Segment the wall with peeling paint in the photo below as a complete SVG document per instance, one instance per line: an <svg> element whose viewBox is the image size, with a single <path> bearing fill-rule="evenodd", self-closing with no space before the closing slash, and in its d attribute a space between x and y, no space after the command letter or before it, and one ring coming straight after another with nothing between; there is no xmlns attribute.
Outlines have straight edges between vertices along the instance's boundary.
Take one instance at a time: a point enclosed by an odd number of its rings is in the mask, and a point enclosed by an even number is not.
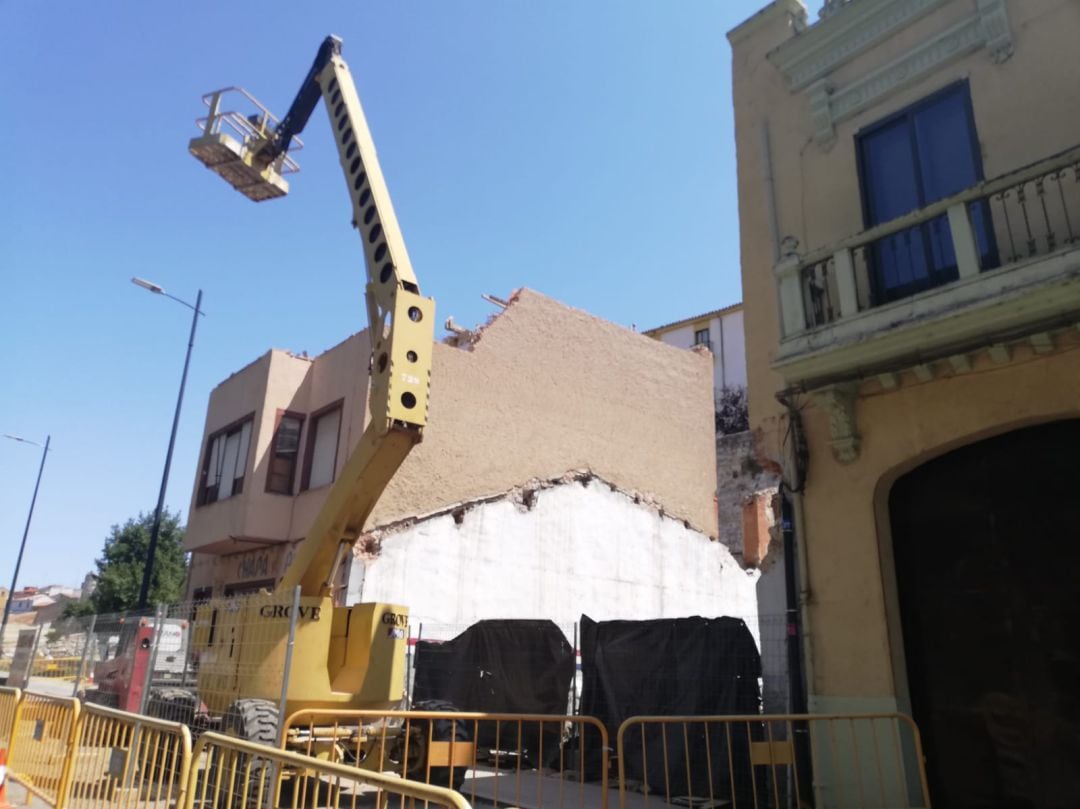
<svg viewBox="0 0 1080 809"><path fill-rule="evenodd" d="M477 620L492 618L548 618L562 626L570 639L573 625L584 614L595 620L733 616L743 618L759 643L765 667L765 689L770 706L782 707L786 698L783 609L783 566L775 556L763 569L744 570L726 546L639 502L595 477L534 490L528 507L515 497L487 501L379 533L372 544L357 549L349 577L347 602L376 601L408 604L414 635L421 623L423 638L449 639Z"/></svg>

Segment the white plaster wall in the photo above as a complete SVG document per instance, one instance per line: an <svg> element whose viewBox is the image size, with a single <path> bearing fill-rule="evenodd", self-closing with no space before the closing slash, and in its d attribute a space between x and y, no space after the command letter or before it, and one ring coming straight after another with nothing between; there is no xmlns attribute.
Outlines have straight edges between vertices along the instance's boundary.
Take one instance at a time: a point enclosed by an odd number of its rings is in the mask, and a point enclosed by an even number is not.
<svg viewBox="0 0 1080 809"><path fill-rule="evenodd" d="M585 484L573 482L538 491L531 510L507 500L478 504L466 512L459 526L449 514L424 520L385 537L376 559L355 559L349 576L348 603L379 601L408 605L412 623L424 622L424 637L437 637L431 632L438 624L459 629L485 618L546 618L568 626L585 614L596 620L734 616L744 618L753 633L758 636L756 587L760 572L743 570L724 545L617 492L598 479Z"/></svg>
<svg viewBox="0 0 1080 809"><path fill-rule="evenodd" d="M709 318L707 323L714 354L714 386L717 391L725 387L746 387L747 377L742 310L737 310ZM690 324L667 331L660 335L660 341L673 347L689 349L693 346L694 331L701 326L697 324Z"/></svg>
<svg viewBox="0 0 1080 809"><path fill-rule="evenodd" d="M747 374L745 348L744 317L742 309L723 315L711 329L723 329L724 349L724 374L727 387L747 387ZM721 371L718 363L716 369L714 383L717 388L721 388Z"/></svg>

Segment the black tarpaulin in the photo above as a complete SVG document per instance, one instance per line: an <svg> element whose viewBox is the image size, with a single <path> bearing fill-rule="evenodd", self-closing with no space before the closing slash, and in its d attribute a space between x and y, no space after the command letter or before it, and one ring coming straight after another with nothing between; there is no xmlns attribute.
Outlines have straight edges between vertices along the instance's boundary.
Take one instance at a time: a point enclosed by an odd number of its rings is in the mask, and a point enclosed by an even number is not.
<svg viewBox="0 0 1080 809"><path fill-rule="evenodd" d="M573 649L557 625L547 620L486 620L477 623L450 641L442 642L421 641L417 644L414 700L445 700L460 710L494 713L565 715L575 663ZM523 724L520 742L521 752L536 764L540 764L541 742L545 762L558 757L561 728L554 724L546 726L541 741L538 723ZM482 747L516 751L519 745L517 723L482 722L477 729L477 743Z"/></svg>
<svg viewBox="0 0 1080 809"><path fill-rule="evenodd" d="M613 747L622 721L633 716L695 716L760 713L760 656L752 635L741 619L727 617L595 622L583 615L580 629L583 682L579 713L596 717L605 724ZM707 734L702 724L678 725L665 732L658 726L649 726L644 734L636 727L626 740L624 765L627 778L649 784L652 791L670 789L670 795L708 794L710 774L706 762L711 760L713 786L717 796L730 797L727 733L717 725ZM734 772L744 774L736 779L736 792L751 788L746 775L747 741L745 732L735 734L730 745ZM599 759L586 749L589 775L598 774ZM688 775L686 766L671 767L665 776L664 761L694 763Z"/></svg>

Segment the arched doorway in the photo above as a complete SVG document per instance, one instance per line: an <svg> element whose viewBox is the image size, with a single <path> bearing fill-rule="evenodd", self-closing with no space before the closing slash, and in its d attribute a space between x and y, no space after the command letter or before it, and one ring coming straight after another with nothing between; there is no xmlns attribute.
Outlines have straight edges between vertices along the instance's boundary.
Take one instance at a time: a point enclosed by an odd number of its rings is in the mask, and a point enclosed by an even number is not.
<svg viewBox="0 0 1080 809"><path fill-rule="evenodd" d="M897 588L912 709L925 741L934 804L952 807L1080 807L1080 419L1017 430L967 446L923 464L894 483L889 499Z"/></svg>

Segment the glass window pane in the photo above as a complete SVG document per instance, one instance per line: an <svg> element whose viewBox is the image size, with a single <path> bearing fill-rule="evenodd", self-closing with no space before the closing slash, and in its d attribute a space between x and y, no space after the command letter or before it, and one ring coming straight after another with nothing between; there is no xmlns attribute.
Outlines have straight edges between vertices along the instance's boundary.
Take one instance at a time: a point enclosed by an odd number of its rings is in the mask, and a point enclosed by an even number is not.
<svg viewBox="0 0 1080 809"><path fill-rule="evenodd" d="M860 143L862 158L864 191L868 217L867 225L871 226L888 221L918 208L921 204L918 183L918 174L912 144L912 137L907 118L901 118L896 121L871 132L861 138Z"/></svg>
<svg viewBox="0 0 1080 809"><path fill-rule="evenodd" d="M309 488L316 488L330 483L334 480L338 437L341 413L340 408L319 418L314 426L315 434L309 480Z"/></svg>
<svg viewBox="0 0 1080 809"><path fill-rule="evenodd" d="M238 452L235 466L234 475L235 478L242 478L245 474L252 427L252 421L248 420L243 424L240 431Z"/></svg>
<svg viewBox="0 0 1080 809"><path fill-rule="evenodd" d="M302 419L284 415L279 423L274 442L274 449L270 462L267 489L272 492L291 495L298 455L302 423Z"/></svg>
<svg viewBox="0 0 1080 809"><path fill-rule="evenodd" d="M227 498L232 495L235 473L241 438L240 431L227 435L222 453L222 475L219 485L218 496L219 500Z"/></svg>
<svg viewBox="0 0 1080 809"><path fill-rule="evenodd" d="M941 97L914 113L913 122L919 154L920 173L923 187L923 204L929 204L973 186L979 179L965 94L958 90Z"/></svg>
<svg viewBox="0 0 1080 809"><path fill-rule="evenodd" d="M219 472L219 463L220 447L224 436L217 436L211 443L209 450L209 458L207 468L206 485L211 486L217 483Z"/></svg>

